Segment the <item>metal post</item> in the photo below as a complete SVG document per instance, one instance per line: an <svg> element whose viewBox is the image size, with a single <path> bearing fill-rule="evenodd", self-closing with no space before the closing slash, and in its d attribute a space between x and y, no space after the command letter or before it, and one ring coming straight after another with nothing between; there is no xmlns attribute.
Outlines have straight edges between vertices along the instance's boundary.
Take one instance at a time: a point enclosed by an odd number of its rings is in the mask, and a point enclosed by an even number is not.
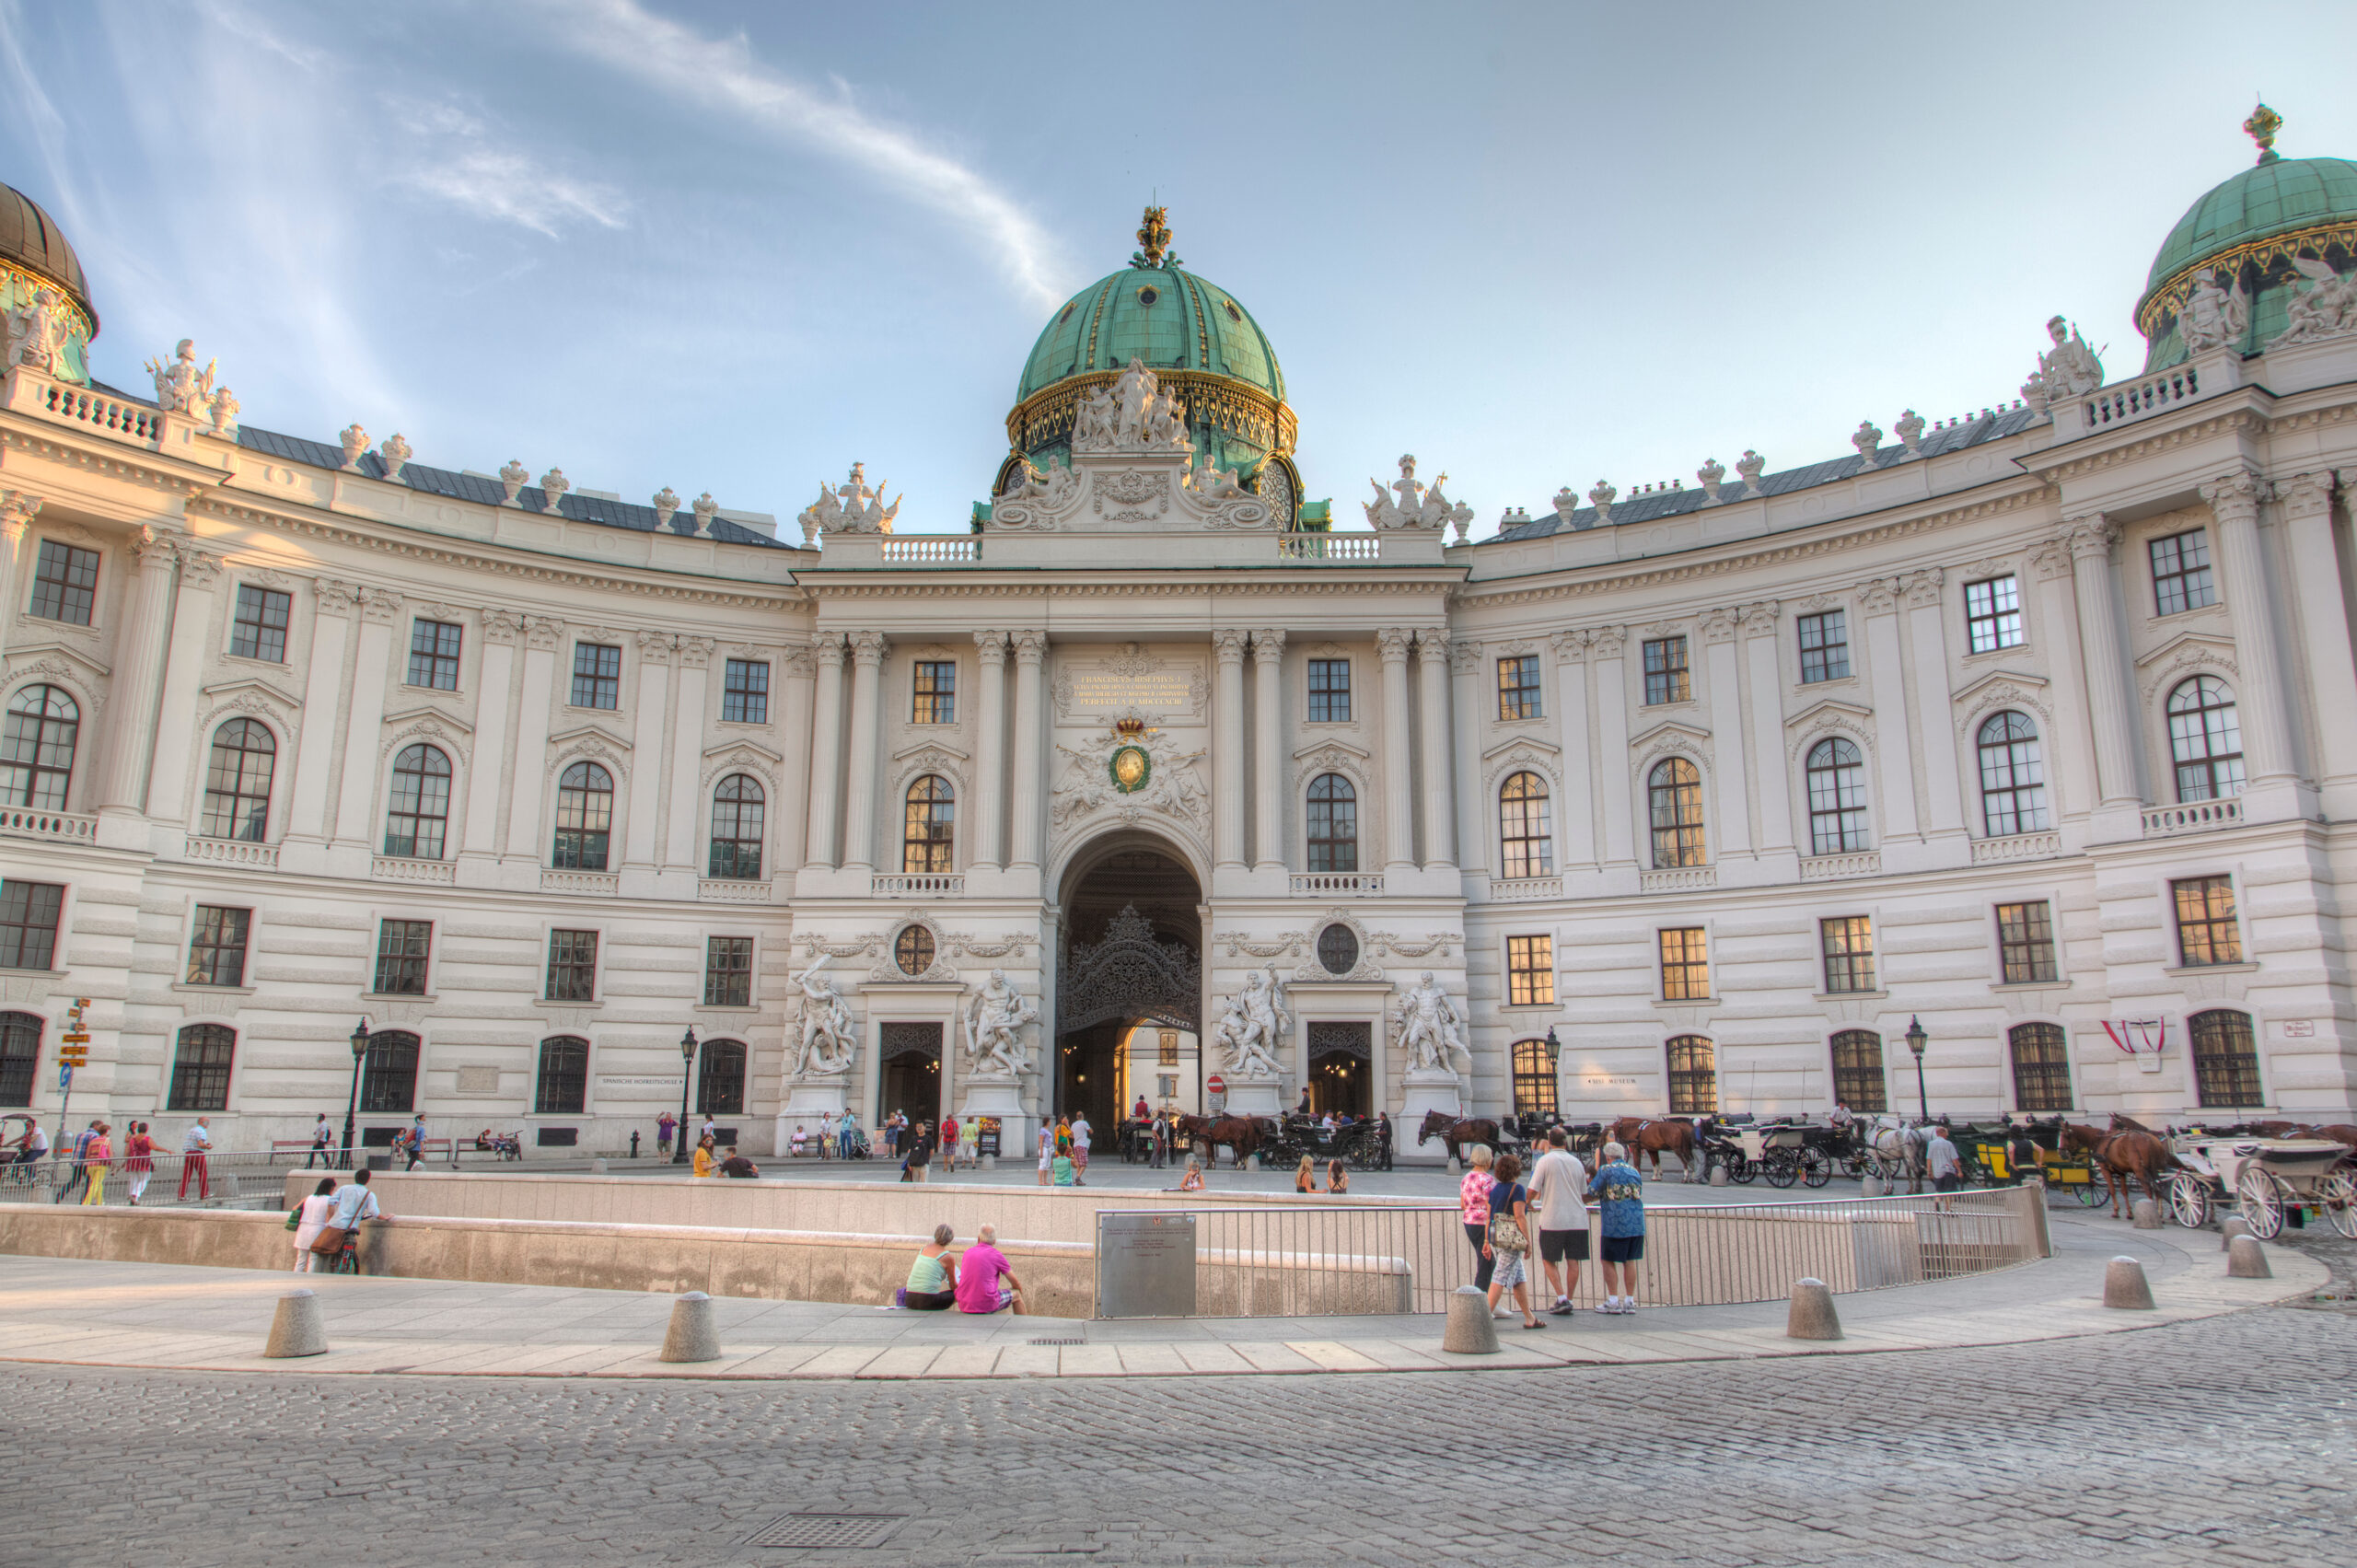
<svg viewBox="0 0 2357 1568"><path fill-rule="evenodd" d="M1910 1023L1905 1037L1909 1047L1915 1059L1919 1083L1919 1121L1928 1122L1928 1102L1925 1091L1923 1061L1928 1037L1920 1021L1920 1017L1910 1016Z"/></svg>
<svg viewBox="0 0 2357 1568"><path fill-rule="evenodd" d="M676 1136L676 1145L673 1165L689 1164L688 1151L690 1080L698 1045L692 1025L684 1033L680 1045L683 1060L681 1112Z"/></svg>
<svg viewBox="0 0 2357 1568"><path fill-rule="evenodd" d="M363 1016L351 1038L353 1055L353 1070L346 1121L343 1127L343 1167L348 1171L356 1167L354 1139L355 1130L357 1091L362 1064L368 1048L369 1037L367 1019Z"/></svg>

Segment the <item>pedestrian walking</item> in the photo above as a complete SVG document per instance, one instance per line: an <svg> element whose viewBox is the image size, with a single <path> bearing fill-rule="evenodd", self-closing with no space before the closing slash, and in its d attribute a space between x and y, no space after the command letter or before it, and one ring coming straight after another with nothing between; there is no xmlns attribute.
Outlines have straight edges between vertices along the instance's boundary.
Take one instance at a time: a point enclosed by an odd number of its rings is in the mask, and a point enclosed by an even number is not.
<svg viewBox="0 0 2357 1568"><path fill-rule="evenodd" d="M948 1163L948 1169L954 1173L957 1168L958 1148L960 1129L957 1119L952 1115L944 1118L941 1123L938 1142L942 1151Z"/></svg>
<svg viewBox="0 0 2357 1568"><path fill-rule="evenodd" d="M1552 1293L1551 1315L1562 1316L1572 1313L1582 1265L1589 1257L1589 1224L1585 1202L1587 1173L1579 1159L1568 1150L1566 1132L1557 1125L1547 1133L1545 1150L1535 1164L1530 1187L1537 1206L1538 1249L1544 1286Z"/></svg>
<svg viewBox="0 0 2357 1568"><path fill-rule="evenodd" d="M899 1294L898 1305L911 1310L941 1311L957 1305L958 1258L947 1250L954 1242L954 1229L945 1223L935 1227L931 1243L922 1248L912 1264L905 1285Z"/></svg>
<svg viewBox="0 0 2357 1568"><path fill-rule="evenodd" d="M1492 1151L1485 1144L1471 1144L1467 1149L1469 1168L1460 1181L1460 1217L1476 1256L1477 1267L1473 1283L1478 1289L1488 1290L1495 1263L1487 1245L1492 1160Z"/></svg>
<svg viewBox="0 0 2357 1568"><path fill-rule="evenodd" d="M65 1181L62 1184L53 1202L61 1204L87 1187L87 1150L97 1135L99 1123L95 1118L84 1130L76 1134L68 1147L69 1168Z"/></svg>
<svg viewBox="0 0 2357 1568"><path fill-rule="evenodd" d="M125 1140L123 1168L129 1191L129 1204L136 1207L152 1177L153 1158L156 1149L147 1122L132 1122Z"/></svg>
<svg viewBox="0 0 2357 1568"><path fill-rule="evenodd" d="M413 1171L423 1160L423 1144L425 1140L425 1121L423 1113L419 1112L414 1117L407 1135L407 1154L408 1163L404 1172Z"/></svg>
<svg viewBox="0 0 2357 1568"><path fill-rule="evenodd" d="M332 1177L321 1178L313 1193L303 1199L297 1207L293 1244L295 1258L292 1272L301 1273L313 1272L316 1256L312 1250L312 1246L334 1212L336 1183Z"/></svg>
<svg viewBox="0 0 2357 1568"><path fill-rule="evenodd" d="M1588 1193L1599 1200L1600 1258L1607 1295L1595 1310L1607 1314L1626 1314L1636 1310L1634 1296L1635 1265L1643 1259L1645 1230L1643 1175L1627 1161L1625 1147L1616 1141L1604 1144L1598 1168L1588 1183Z"/></svg>
<svg viewBox="0 0 2357 1568"><path fill-rule="evenodd" d="M1054 1133L1051 1128L1043 1122L1038 1133L1038 1185L1047 1186L1051 1184L1051 1164L1055 1150Z"/></svg>
<svg viewBox="0 0 2357 1568"><path fill-rule="evenodd" d="M323 1167L332 1168L331 1151L333 1141L333 1132L326 1113L318 1113L311 1133L309 1150L304 1169L311 1168L314 1161Z"/></svg>
<svg viewBox="0 0 2357 1568"><path fill-rule="evenodd" d="M1547 1325L1531 1312L1527 1283L1527 1259L1532 1246L1527 1189L1519 1182L1520 1164L1517 1156L1508 1153L1496 1159L1483 1255L1493 1260L1492 1276L1487 1290L1487 1302L1494 1317L1502 1295L1508 1293L1522 1314L1526 1330L1543 1330Z"/></svg>
<svg viewBox="0 0 2357 1568"><path fill-rule="evenodd" d="M699 1130L700 1138L713 1139L716 1144L717 1134L719 1130L714 1116L707 1112Z"/></svg>
<svg viewBox="0 0 2357 1568"><path fill-rule="evenodd" d="M191 1179L194 1178L198 1186L200 1201L209 1200L209 1172L207 1159L212 1147L208 1119L200 1115L184 1135L182 1147L183 1164L178 1197L185 1202Z"/></svg>
<svg viewBox="0 0 2357 1568"><path fill-rule="evenodd" d="M1074 1166L1076 1185L1086 1185L1085 1174L1088 1165L1093 1131L1084 1113L1074 1116L1071 1129L1072 1138L1072 1153Z"/></svg>
<svg viewBox="0 0 2357 1568"><path fill-rule="evenodd" d="M671 1148L672 1140L678 1126L678 1120L666 1109L657 1119L658 1154L668 1156Z"/></svg>
<svg viewBox="0 0 2357 1568"><path fill-rule="evenodd" d="M902 1113L896 1109L886 1118L879 1127L879 1133L887 1159L898 1157L901 1134Z"/></svg>
<svg viewBox="0 0 2357 1568"><path fill-rule="evenodd" d="M909 1151L902 1163L901 1180L923 1183L929 1180L929 1167L934 1147L930 1122L919 1122L913 1128L909 1143Z"/></svg>
<svg viewBox="0 0 2357 1568"><path fill-rule="evenodd" d="M94 1135L85 1147L86 1185L81 1201L82 1205L104 1204L104 1181L109 1172L111 1152L109 1137L110 1124L102 1121L94 1124Z"/></svg>
<svg viewBox="0 0 2357 1568"><path fill-rule="evenodd" d="M1958 1191L1961 1185L1961 1167L1959 1151L1951 1139L1945 1122L1935 1126L1925 1149L1926 1163L1936 1192L1949 1195ZM1944 1211L1953 1206L1943 1201L1938 1206Z"/></svg>
<svg viewBox="0 0 2357 1568"><path fill-rule="evenodd" d="M1393 1168L1393 1131L1391 1121L1387 1112L1380 1112L1377 1118L1377 1135L1379 1166L1381 1169L1387 1172Z"/></svg>
<svg viewBox="0 0 2357 1568"><path fill-rule="evenodd" d="M1016 1315L1027 1315L1023 1286L996 1246L996 1227L984 1224L978 1230L976 1243L958 1259L956 1294L961 1312L985 1315L1010 1309Z"/></svg>

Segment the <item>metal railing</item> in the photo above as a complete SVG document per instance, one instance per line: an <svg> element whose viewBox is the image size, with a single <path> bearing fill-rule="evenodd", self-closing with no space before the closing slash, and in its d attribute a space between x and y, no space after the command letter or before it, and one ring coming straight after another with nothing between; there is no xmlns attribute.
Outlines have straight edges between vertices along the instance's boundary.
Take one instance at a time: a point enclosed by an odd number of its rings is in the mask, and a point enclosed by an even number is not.
<svg viewBox="0 0 2357 1568"><path fill-rule="evenodd" d="M99 1187L100 1202L110 1207L132 1204L144 1208L270 1208L281 1204L287 1170L304 1168L308 1148L268 1152L216 1150L192 1165L192 1156L158 1152L149 1156L150 1171L131 1170L118 1137ZM76 1165L69 1150L29 1163L14 1160L0 1168L0 1202L76 1202L89 1191L92 1170ZM349 1175L340 1150L330 1149L325 1169L313 1158L312 1168L344 1179ZM354 1152L361 1159L388 1151L364 1149Z"/></svg>

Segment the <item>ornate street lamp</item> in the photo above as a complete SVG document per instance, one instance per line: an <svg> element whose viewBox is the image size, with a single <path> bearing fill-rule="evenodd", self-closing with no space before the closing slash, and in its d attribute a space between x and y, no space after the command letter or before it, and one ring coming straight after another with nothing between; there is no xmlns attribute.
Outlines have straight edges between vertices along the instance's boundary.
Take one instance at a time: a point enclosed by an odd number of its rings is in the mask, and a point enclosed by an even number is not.
<svg viewBox="0 0 2357 1568"><path fill-rule="evenodd" d="M683 1034L680 1044L683 1063L682 1074L682 1100L675 1155L672 1164L689 1164L688 1142L689 1129L689 1093L690 1080L699 1044L691 1024Z"/></svg>
<svg viewBox="0 0 2357 1568"><path fill-rule="evenodd" d="M1914 1058L1918 1076L1920 1122L1929 1122L1927 1098L1925 1093L1923 1061L1928 1037L1918 1017L1910 1016L1910 1025L1905 1035L1905 1040Z"/></svg>
<svg viewBox="0 0 2357 1568"><path fill-rule="evenodd" d="M368 1048L370 1034L367 1017L364 1016L359 1020L350 1039L353 1060L353 1073L347 1115L343 1129L343 1166L347 1171L354 1167L354 1133L357 1095L361 1068Z"/></svg>
<svg viewBox="0 0 2357 1568"><path fill-rule="evenodd" d="M1550 1082L1559 1097L1560 1093L1559 1063L1562 1048L1555 1027L1550 1025L1544 1041L1550 1070ZM1560 1121L1560 1108L1550 1112L1550 1121Z"/></svg>

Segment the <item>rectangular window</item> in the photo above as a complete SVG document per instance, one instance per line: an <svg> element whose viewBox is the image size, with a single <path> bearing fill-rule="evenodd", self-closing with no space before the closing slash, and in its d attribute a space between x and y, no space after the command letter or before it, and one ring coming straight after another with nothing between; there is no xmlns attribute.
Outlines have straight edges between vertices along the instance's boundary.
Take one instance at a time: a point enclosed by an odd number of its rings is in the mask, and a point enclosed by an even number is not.
<svg viewBox="0 0 2357 1568"><path fill-rule="evenodd" d="M0 883L0 968L46 970L52 967L64 886L9 879Z"/></svg>
<svg viewBox="0 0 2357 1568"><path fill-rule="evenodd" d="M725 665L723 722L766 725L771 668L766 661L729 658Z"/></svg>
<svg viewBox="0 0 2357 1568"><path fill-rule="evenodd" d="M2243 962L2231 877L2221 876L2177 881L2171 884L2178 929L2182 965L2189 967L2232 964Z"/></svg>
<svg viewBox="0 0 2357 1568"><path fill-rule="evenodd" d="M1175 1067L1179 1065L1178 1032L1172 1029L1158 1030L1157 1050L1157 1066ZM1173 1091L1165 1088L1164 1094L1166 1098ZM1165 1079L1166 1084L1171 1080Z"/></svg>
<svg viewBox="0 0 2357 1568"><path fill-rule="evenodd" d="M180 1029L166 1108L168 1112L220 1112L227 1109L227 1092L236 1038L233 1030L222 1025L193 1025Z"/></svg>
<svg viewBox="0 0 2357 1568"><path fill-rule="evenodd" d="M1797 618L1802 682L1812 683L1846 678L1851 674L1846 632L1846 611L1836 610Z"/></svg>
<svg viewBox="0 0 2357 1568"><path fill-rule="evenodd" d="M1312 658L1307 661L1308 679L1307 723L1342 723L1351 720L1350 661L1345 658Z"/></svg>
<svg viewBox="0 0 2357 1568"><path fill-rule="evenodd" d="M2015 1026L2008 1031L2016 1109L2024 1113L2047 1114L2070 1110L2073 1107L2067 1034L2059 1024L2034 1022Z"/></svg>
<svg viewBox="0 0 2357 1568"><path fill-rule="evenodd" d="M554 1002L586 1002L593 1001L598 935L595 931L556 930L551 932L545 998Z"/></svg>
<svg viewBox="0 0 2357 1568"><path fill-rule="evenodd" d="M2150 541L2149 549L2157 614L2167 615L2215 604L2216 597L2205 528L2198 528Z"/></svg>
<svg viewBox="0 0 2357 1568"><path fill-rule="evenodd" d="M705 1006L751 1006L751 971L753 938L716 936L708 939L704 995Z"/></svg>
<svg viewBox="0 0 2357 1568"><path fill-rule="evenodd" d="M100 553L46 539L40 543L29 613L38 618L87 626L91 624Z"/></svg>
<svg viewBox="0 0 2357 1568"><path fill-rule="evenodd" d="M950 661L921 661L914 663L912 723L930 725L946 725L955 723L956 664Z"/></svg>
<svg viewBox="0 0 2357 1568"><path fill-rule="evenodd" d="M387 919L381 922L374 990L380 995L425 995L432 922Z"/></svg>
<svg viewBox="0 0 2357 1568"><path fill-rule="evenodd" d="M236 987L244 984L250 912L244 909L207 906L197 906L185 982L190 985Z"/></svg>
<svg viewBox="0 0 2357 1568"><path fill-rule="evenodd" d="M1501 657L1497 662L1500 712L1502 722L1542 717L1539 662L1536 656Z"/></svg>
<svg viewBox="0 0 2357 1568"><path fill-rule="evenodd" d="M621 650L619 646L589 644L576 644L570 704L576 707L615 710L618 706Z"/></svg>
<svg viewBox="0 0 2357 1568"><path fill-rule="evenodd" d="M2025 640L2017 577L2007 575L1965 585L1969 651L1975 654L2020 645Z"/></svg>
<svg viewBox="0 0 2357 1568"><path fill-rule="evenodd" d="M1657 932L1662 993L1665 1001L1704 1000L1712 993L1704 928L1664 928Z"/></svg>
<svg viewBox="0 0 2357 1568"><path fill-rule="evenodd" d="M2003 984L2050 982L2059 979L2049 906L2047 901L2038 901L1996 905Z"/></svg>
<svg viewBox="0 0 2357 1568"><path fill-rule="evenodd" d="M540 1043L539 1076L534 1109L539 1115L580 1115L586 1108L588 1051L587 1041L576 1037L554 1037Z"/></svg>
<svg viewBox="0 0 2357 1568"><path fill-rule="evenodd" d="M462 632L460 624L419 619L413 621L407 677L408 685L450 691L458 690Z"/></svg>
<svg viewBox="0 0 2357 1568"><path fill-rule="evenodd" d="M288 593L240 583L237 589L230 653L237 656L284 663L291 600Z"/></svg>
<svg viewBox="0 0 2357 1568"><path fill-rule="evenodd" d="M1874 992L1876 985L1870 916L1828 918L1820 922L1827 993Z"/></svg>
<svg viewBox="0 0 2357 1568"><path fill-rule="evenodd" d="M1542 935L1506 937L1510 1005L1551 1005L1555 999L1551 949L1551 935Z"/></svg>
<svg viewBox="0 0 2357 1568"><path fill-rule="evenodd" d="M1688 658L1688 639L1682 635L1643 641L1644 704L1655 705L1689 701L1691 696Z"/></svg>

